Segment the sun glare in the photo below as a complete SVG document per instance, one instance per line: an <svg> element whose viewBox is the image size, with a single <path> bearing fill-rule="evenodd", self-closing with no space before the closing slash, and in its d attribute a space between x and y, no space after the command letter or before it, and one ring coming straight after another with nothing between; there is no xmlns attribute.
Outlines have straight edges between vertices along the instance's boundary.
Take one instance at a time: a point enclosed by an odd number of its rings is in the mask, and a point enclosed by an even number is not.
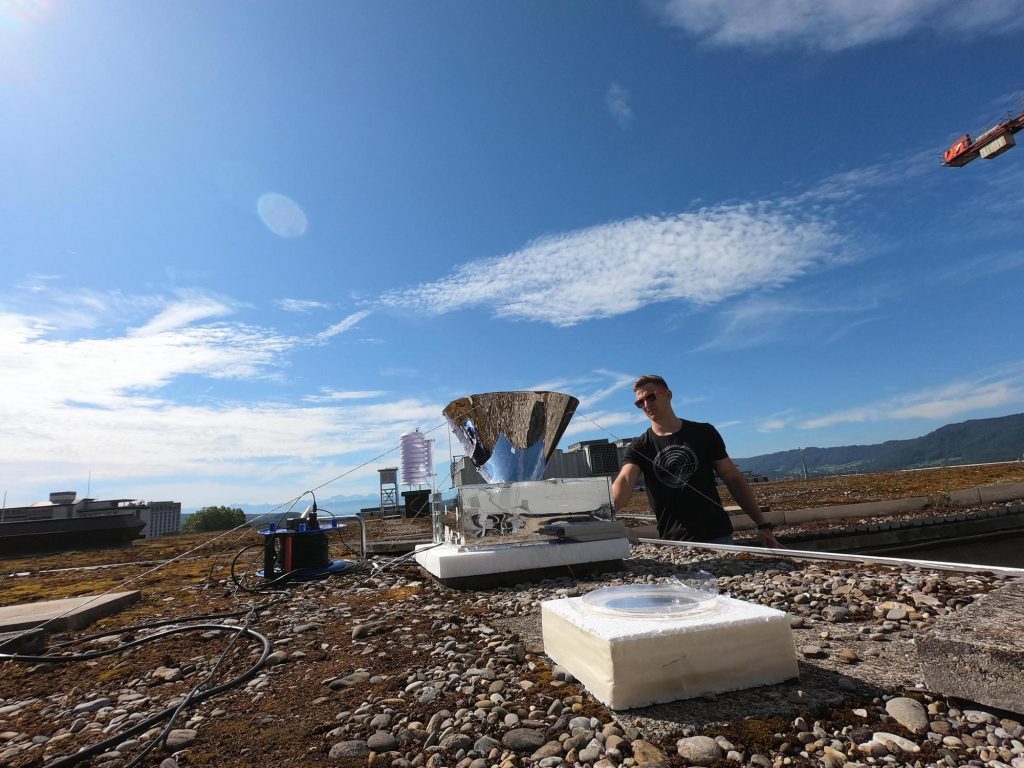
<svg viewBox="0 0 1024 768"><path fill-rule="evenodd" d="M257 208L260 218L269 230L280 237L287 238L301 237L307 231L308 223L306 215L302 209L296 202L285 196L278 193L269 192L260 196L257 202Z"/></svg>
<svg viewBox="0 0 1024 768"><path fill-rule="evenodd" d="M22 29L34 24L41 24L53 8L53 0L0 0L0 26L17 29Z"/></svg>

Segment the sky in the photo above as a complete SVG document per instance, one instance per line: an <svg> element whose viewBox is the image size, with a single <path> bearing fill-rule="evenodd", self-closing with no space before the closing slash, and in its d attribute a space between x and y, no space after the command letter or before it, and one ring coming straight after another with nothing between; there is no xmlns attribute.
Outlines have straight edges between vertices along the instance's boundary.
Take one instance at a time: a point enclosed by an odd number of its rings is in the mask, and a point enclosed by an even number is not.
<svg viewBox="0 0 1024 768"><path fill-rule="evenodd" d="M430 432L440 473L460 450L444 423L442 408L458 396L500 390L556 390L581 400L561 447L578 440L633 437L647 426L630 389L636 375L658 372L669 381L680 416L717 425L735 458L800 447L863 444L919 436L947 423L1024 412L1024 148L954 169L941 166L941 153L962 133L977 134L1024 107L1024 0L594 0L483 2L219 0L0 0L0 487L7 506L30 504L65 488L100 498L172 499L189 506L284 502L312 488L320 495L378 493L378 468L398 465L401 433Z"/></svg>

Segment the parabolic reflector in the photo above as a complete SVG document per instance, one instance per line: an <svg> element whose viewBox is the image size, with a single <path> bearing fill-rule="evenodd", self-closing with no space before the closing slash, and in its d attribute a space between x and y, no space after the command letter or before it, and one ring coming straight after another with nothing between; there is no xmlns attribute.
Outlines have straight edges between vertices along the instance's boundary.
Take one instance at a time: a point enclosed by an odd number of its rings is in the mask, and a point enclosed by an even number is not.
<svg viewBox="0 0 1024 768"><path fill-rule="evenodd" d="M487 482L498 483L541 480L545 468L579 403L576 398L562 393L543 391L505 391L470 395L451 401L443 412L467 455Z"/></svg>

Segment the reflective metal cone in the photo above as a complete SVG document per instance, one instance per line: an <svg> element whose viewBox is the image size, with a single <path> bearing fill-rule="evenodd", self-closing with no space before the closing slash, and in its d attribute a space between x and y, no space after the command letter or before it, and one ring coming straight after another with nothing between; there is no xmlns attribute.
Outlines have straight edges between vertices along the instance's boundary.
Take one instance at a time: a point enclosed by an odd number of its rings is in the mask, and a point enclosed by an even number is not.
<svg viewBox="0 0 1024 768"><path fill-rule="evenodd" d="M446 406L443 412L465 451L486 481L495 483L525 481L542 479L545 468L580 401L564 393L540 391L511 391L476 394L454 400Z"/></svg>

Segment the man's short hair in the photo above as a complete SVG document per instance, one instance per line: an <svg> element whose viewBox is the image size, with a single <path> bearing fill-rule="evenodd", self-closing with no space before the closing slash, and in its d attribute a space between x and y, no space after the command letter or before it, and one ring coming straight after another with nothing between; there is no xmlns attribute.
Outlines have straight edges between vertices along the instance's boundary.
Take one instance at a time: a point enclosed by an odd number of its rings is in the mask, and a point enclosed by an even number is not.
<svg viewBox="0 0 1024 768"><path fill-rule="evenodd" d="M633 386L634 391L646 386L653 385L659 386L668 389L668 385L664 378L658 375L651 374L647 374L641 376L634 381Z"/></svg>

